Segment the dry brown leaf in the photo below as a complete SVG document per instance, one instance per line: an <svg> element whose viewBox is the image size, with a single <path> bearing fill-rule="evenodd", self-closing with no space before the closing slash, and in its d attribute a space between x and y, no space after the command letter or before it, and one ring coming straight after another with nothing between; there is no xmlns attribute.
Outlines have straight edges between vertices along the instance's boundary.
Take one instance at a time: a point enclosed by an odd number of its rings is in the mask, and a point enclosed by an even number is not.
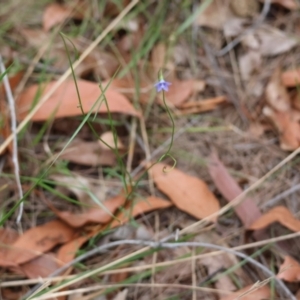
<svg viewBox="0 0 300 300"><path fill-rule="evenodd" d="M46 43L49 39L50 38L48 33L44 32L43 30L27 28L20 28L20 33L29 45L35 48L39 48L42 45Z"/></svg>
<svg viewBox="0 0 300 300"><path fill-rule="evenodd" d="M135 80L131 77L127 76L126 77L113 79L110 83L109 89L110 89L122 94L130 99L136 99L137 93ZM149 81L146 77L146 76L141 75L140 81L139 100L140 102L145 103L148 101L154 88L153 83ZM102 85L105 85L109 82L107 81Z"/></svg>
<svg viewBox="0 0 300 300"><path fill-rule="evenodd" d="M300 111L300 93L297 91L296 90L294 94L292 93L291 92L291 97L292 107L298 111L299 113Z"/></svg>
<svg viewBox="0 0 300 300"><path fill-rule="evenodd" d="M63 83L47 101L43 105L32 118L33 121L44 121L49 119L53 115L57 118L77 116L82 114L81 109L79 107L79 102L74 82L73 80L68 80ZM129 102L126 97L110 88L108 88L105 93L109 108L111 113L122 113L135 116L139 116L139 114ZM85 113L88 113L98 98L102 93L97 83L83 80L77 80L77 83L82 101L82 108ZM18 100L18 107L19 119L23 119L30 110L36 95L40 89L39 84L34 84L24 91L20 96ZM105 103L102 103L100 107L97 104L93 109L94 112L106 113L107 109ZM51 90L56 83L56 81L52 81L46 85L42 95L44 95Z"/></svg>
<svg viewBox="0 0 300 300"><path fill-rule="evenodd" d="M67 18L72 17L76 19L80 19L83 17L82 14L76 13L75 12L73 8L57 3L50 3L46 8L43 15L43 28L45 31L49 31L50 29L56 25L63 23Z"/></svg>
<svg viewBox="0 0 300 300"><path fill-rule="evenodd" d="M23 274L28 278L32 278L32 279L40 277L45 278L48 276L60 267L61 267L61 263L60 265L57 260L55 254L51 253L46 253L27 262L23 264L22 264L18 267Z"/></svg>
<svg viewBox="0 0 300 300"><path fill-rule="evenodd" d="M118 294L112 299L115 300L125 300L127 299L128 289L123 289L122 291L118 292Z"/></svg>
<svg viewBox="0 0 300 300"><path fill-rule="evenodd" d="M51 209L59 218L72 227L78 228L90 223L105 224L109 222L113 217L113 213L125 203L126 199L122 194L107 200L102 203L105 208L103 208L100 206L91 208L87 211L82 213L76 214L66 211L62 212L58 210L52 206L50 206Z"/></svg>
<svg viewBox="0 0 300 300"><path fill-rule="evenodd" d="M116 157L114 153L110 149L102 147L99 143L99 141L93 142L89 142L78 139L73 140L71 145L59 156L60 159L64 159L69 161L75 163L87 166L97 166L99 165L114 166L116 162Z"/></svg>
<svg viewBox="0 0 300 300"><path fill-rule="evenodd" d="M291 10L295 10L299 9L299 4L294 0L271 0L271 3L278 4L286 8ZM261 0L259 1L263 2L266 0Z"/></svg>
<svg viewBox="0 0 300 300"><path fill-rule="evenodd" d="M224 33L227 37L235 36L241 33L243 29L243 25L246 23L246 19L241 18L236 16L230 7L230 2L232 1L226 0L214 0L199 16L196 22L199 26L204 26L216 29L223 29Z"/></svg>
<svg viewBox="0 0 300 300"><path fill-rule="evenodd" d="M127 222L130 218L130 217L134 217L154 210L167 208L173 205L172 204L172 203L158 197L151 196L145 199L136 199L135 198L133 208L131 204L123 211L122 211L117 215L115 220L113 220L112 224L109 225L109 228L113 228L121 225Z"/></svg>
<svg viewBox="0 0 300 300"><path fill-rule="evenodd" d="M12 288L1 288L1 293L2 299L9 300L17 300L22 299L26 291L24 288L20 291L19 289L15 289L14 287Z"/></svg>
<svg viewBox="0 0 300 300"><path fill-rule="evenodd" d="M270 295L271 297L271 292L269 287L268 286L264 286L258 289L257 289L250 293L246 295L241 298L238 297L241 295L242 295L251 289L253 286L250 285L228 296L221 298L221 300L234 300L238 299L249 300L260 300L269 299Z"/></svg>
<svg viewBox="0 0 300 300"><path fill-rule="evenodd" d="M288 93L286 89L283 85L281 81L280 72L278 68L273 74L266 88L266 100L271 107L276 110L280 112L286 112L290 110L291 106L290 98Z"/></svg>
<svg viewBox="0 0 300 300"><path fill-rule="evenodd" d="M67 176L59 174L53 174L49 177L57 183L56 189L62 194L66 194L67 195L70 190L81 203L93 206L95 205L95 201L92 199L91 194L100 201L104 201L106 196L104 188L98 184L93 184L88 177L84 177L76 173L71 176ZM48 205L48 203L43 194L41 194L42 199L44 199ZM82 208L83 210L87 207L83 206Z"/></svg>
<svg viewBox="0 0 300 300"><path fill-rule="evenodd" d="M183 103L180 107L180 112L184 114L197 113L209 111L216 109L219 105L225 103L227 100L227 98L223 96L197 101L190 101Z"/></svg>
<svg viewBox="0 0 300 300"><path fill-rule="evenodd" d="M13 243L9 246L9 252L4 253L0 252L0 260L1 266L6 267L12 267L29 261L39 256L45 252L48 251L57 245L65 243L70 241L73 237L75 233L74 229L70 227L63 222L58 220L55 220L39 226L29 229Z"/></svg>
<svg viewBox="0 0 300 300"><path fill-rule="evenodd" d="M19 235L17 232L11 229L5 228L0 228L0 266L5 266L6 264L5 258L10 250L11 245L18 239Z"/></svg>
<svg viewBox="0 0 300 300"><path fill-rule="evenodd" d="M205 87L205 83L204 81L196 80L190 79L192 80L176 80L172 82L169 88L169 90L165 95L167 103L170 103L176 106L180 106L191 97L193 93L203 91Z"/></svg>
<svg viewBox="0 0 300 300"><path fill-rule="evenodd" d="M289 70L282 73L281 78L283 85L287 87L295 87L299 85L300 83L300 70L299 68L297 69Z"/></svg>
<svg viewBox="0 0 300 300"><path fill-rule="evenodd" d="M268 25L264 24L257 29L255 33L247 35L242 41L244 45L250 48L260 52L264 56L272 56L276 55L281 54L290 50L298 44L298 42L296 38L288 36L286 33Z"/></svg>
<svg viewBox="0 0 300 300"><path fill-rule="evenodd" d="M279 270L278 273L277 278L290 282L299 282L300 280L300 265L298 261L289 256L285 256L284 261L281 265Z"/></svg>
<svg viewBox="0 0 300 300"><path fill-rule="evenodd" d="M248 229L252 230L256 230L264 228L275 222L278 222L292 231L296 232L300 231L300 221L293 216L292 214L286 207L282 206L278 206L274 208L273 208L266 213L264 214L251 225Z"/></svg>
<svg viewBox="0 0 300 300"><path fill-rule="evenodd" d="M60 248L57 253L57 259L61 264L65 264L71 261L75 258L77 252L85 242L89 240L90 238L96 234L96 233L92 232L94 233L86 234L83 236L78 237L75 239L67 243L66 243L62 246Z"/></svg>
<svg viewBox="0 0 300 300"><path fill-rule="evenodd" d="M253 136L257 138L262 136L267 129L269 129L269 127L267 125L259 123L260 122L252 122L249 127L248 129L248 133Z"/></svg>
<svg viewBox="0 0 300 300"><path fill-rule="evenodd" d="M167 51L165 44L161 43L159 43L153 47L151 54L151 61L153 69L154 77L153 79L156 78L159 71L165 63L165 59Z"/></svg>
<svg viewBox="0 0 300 300"><path fill-rule="evenodd" d="M291 151L297 149L300 145L300 133L299 114L296 112L291 110L287 112L278 112L267 106L263 110L263 114L269 118L273 122L280 134L280 147L284 150Z"/></svg>
<svg viewBox="0 0 300 300"><path fill-rule="evenodd" d="M249 80L250 77L255 71L258 72L261 70L262 58L260 53L259 52L252 49L249 49L246 53L240 56L238 61L239 63L239 67L241 74L242 79L245 81Z"/></svg>
<svg viewBox="0 0 300 300"><path fill-rule="evenodd" d="M113 132L112 131L108 131L100 135L101 140L99 140L100 146L102 148L108 150L111 148L116 148L120 150L123 149L125 149L125 147L121 141L117 136L116 139L116 146L115 143L115 137ZM101 141L103 141L107 144L105 144Z"/></svg>
<svg viewBox="0 0 300 300"><path fill-rule="evenodd" d="M166 194L179 209L188 213L198 219L204 218L218 211L220 207L218 200L209 189L205 182L198 178L186 174L174 168L162 163L158 163L151 167L149 172L159 190ZM216 221L216 217L211 221Z"/></svg>
<svg viewBox="0 0 300 300"><path fill-rule="evenodd" d="M221 268L226 269L230 268L232 266L228 264L229 260L225 253L219 256L209 256L202 259L200 259L201 264L205 266L207 270L208 276L214 276L219 272ZM222 276L218 278L214 284L216 289L219 290L229 291L233 291L237 288L236 287L229 275L225 275L227 276Z"/></svg>
<svg viewBox="0 0 300 300"><path fill-rule="evenodd" d="M84 63L87 69L88 70L92 70L95 78L98 79L99 77L104 80L109 80L116 72L120 64L118 60L115 56L108 52L105 52L97 48L95 50L91 52L85 60Z"/></svg>
<svg viewBox="0 0 300 300"><path fill-rule="evenodd" d="M289 95L287 91L282 82L280 75L279 70L277 70L272 77L267 86L266 91L266 100L270 106L266 106L263 110L263 114L269 118L273 122L280 134L280 145L283 150L293 150L299 147L300 143L300 134L299 113L292 108L291 104L291 100Z"/></svg>
<svg viewBox="0 0 300 300"><path fill-rule="evenodd" d="M135 217L143 213L146 213L158 209L163 209L172 206L172 203L157 197L151 196L145 199L135 200L132 208L130 203L127 208L118 213L115 219L108 225L99 229L98 226L95 231L85 235L77 238L65 244L58 250L57 259L63 263L67 263L73 260L77 251L88 239L102 231L106 229L111 229L122 225L128 221L131 217Z"/></svg>
<svg viewBox="0 0 300 300"><path fill-rule="evenodd" d="M214 182L218 189L227 201L229 202L233 200L243 192L239 185L238 185L236 181L228 172L223 164L214 152L210 157L210 163L208 169L211 176ZM252 198L246 198L240 205L234 207L235 212L239 217L247 229L255 220L257 220L262 214Z"/></svg>

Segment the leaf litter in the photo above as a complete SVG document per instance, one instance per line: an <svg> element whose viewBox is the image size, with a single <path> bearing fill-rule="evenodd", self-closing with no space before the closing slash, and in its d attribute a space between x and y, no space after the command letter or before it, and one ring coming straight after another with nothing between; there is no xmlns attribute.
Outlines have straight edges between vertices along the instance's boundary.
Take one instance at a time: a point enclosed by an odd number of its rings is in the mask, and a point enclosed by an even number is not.
<svg viewBox="0 0 300 300"><path fill-rule="evenodd" d="M108 241L108 232L129 222L133 226L143 226L153 234L143 235L148 239L174 234L176 230L219 211L225 200L230 202L252 183L285 157L285 152L299 147L299 109L297 52L298 48L297 23L292 16L297 4L293 1L274 0L265 20L255 28L261 6L257 1L218 1L214 0L201 14L182 19L192 13L180 7L182 16L172 9L162 18L168 26L163 25L159 39L149 38L148 31L153 29L143 12L128 18L112 31L109 40L89 54L75 73L82 98L84 114L88 113L101 93L99 82L104 86L112 80L106 92L109 112L104 104L94 107L93 116L99 113L100 117L91 121L98 134L108 145L117 150L122 160L126 163L127 151L134 151L131 170L140 165L146 148L153 151L167 140L168 135L159 131L160 127L170 126L170 120L166 118L161 94L156 94L153 86L161 67L172 85L165 96L179 129L183 130L188 123L194 124L187 129L198 131L196 138L187 141L188 153L177 155L176 146L171 149L179 164L174 168L161 162L149 169L147 184L144 178L135 186L137 194L129 201L107 182L113 179L119 183L121 174L114 152L83 129L55 163L47 177L54 180L52 190L58 194L43 190L31 194L25 204L24 233L20 235L13 231L6 237L15 218L10 217L4 231L0 231L0 264L5 268L5 273L15 273L29 278L46 277L62 265L73 260L79 250L100 245ZM19 31L12 26L8 36L6 32L4 41L13 41L10 48L22 61L32 62L32 54L52 40L48 49L35 66L26 88L17 99L18 121L24 120L38 99L57 82L57 76L68 68L68 60L61 40L53 35L60 25L81 55L112 16L118 15L129 1L121 1L119 5L109 2L99 10L94 4L84 3L82 13L75 7L50 1L39 15L39 21L35 18L21 26ZM45 164L63 148L73 129L71 125L75 118L82 115L73 79L68 79L32 118L33 123L19 137L19 156L23 165L21 171L26 187L27 178L43 173ZM228 248L241 245L245 242L240 232L245 229L258 231L277 221L292 231L299 231L298 224L296 195L285 198L288 208L281 205L265 213L260 212L260 200L274 196L297 181L298 165L291 165L262 186L234 209L234 213L213 220L214 229L206 228L212 244L220 244ZM144 257L128 264L137 266L141 263L152 262L155 273L142 280L155 282L158 277L160 282L192 284L197 278L197 285L224 265L228 268L239 263L238 259L227 262L228 255L197 261L197 272L193 275L189 264L156 270L154 262L161 262L192 253L190 248L157 251L157 257ZM233 299L253 286L254 281L266 279L252 268L254 278L237 282L227 275L219 278L209 287L239 291L227 297L213 296L218 299ZM277 254L281 258L276 260L279 278L289 282L299 281L298 262L289 255ZM236 37L242 42L228 54L214 58L220 68L216 68L204 46L212 42L219 49ZM83 263L86 268L99 263L104 264L123 255L129 248L122 246ZM165 289L156 287L151 289L152 296L187 298L185 294L171 286ZM8 191L3 211L9 207L15 192L11 180L4 177L0 187ZM193 26L192 43L184 41L185 35L178 37L175 28L181 29L187 19ZM268 285L254 290L242 299L269 298L271 293ZM232 102L236 92L247 120L244 124L238 117ZM112 134L112 129L102 117L110 112L119 122ZM76 207L57 197L57 194L75 197L79 202ZM153 15L163 13L163 4L146 7ZM135 287L135 297L142 299L149 296L142 287ZM192 298L205 298L209 293L196 291ZM38 133L41 137L37 145L28 144ZM102 299L112 299L123 293L119 290ZM135 117L146 124L137 129L134 124ZM132 236L121 232L114 237L121 240ZM127 63L136 67L134 72L124 72ZM124 290L127 299L133 295L132 287ZM38 218L37 226L28 225L31 218ZM116 282L130 276L128 272L118 279L108 278ZM200 29L206 34L204 40L197 34ZM211 155L216 147L221 158ZM39 200L44 193L49 205ZM262 254L269 269L269 256ZM240 176L238 182L229 170ZM8 163L4 167L5 173L12 166ZM188 49L184 52L176 51L183 46ZM227 79L222 83L217 83L221 76ZM16 51L15 45L21 46L24 50ZM202 241L198 231L195 240ZM161 19L154 17L157 27ZM64 120L65 131L59 128ZM70 49L72 59L75 54L74 49ZM229 129L219 133L220 127ZM86 280L81 287L91 284ZM105 235L99 242L98 235ZM244 31L252 27L249 34ZM170 43L164 38L170 36ZM284 264L279 263L284 256ZM143 119L145 110L148 116Z"/></svg>

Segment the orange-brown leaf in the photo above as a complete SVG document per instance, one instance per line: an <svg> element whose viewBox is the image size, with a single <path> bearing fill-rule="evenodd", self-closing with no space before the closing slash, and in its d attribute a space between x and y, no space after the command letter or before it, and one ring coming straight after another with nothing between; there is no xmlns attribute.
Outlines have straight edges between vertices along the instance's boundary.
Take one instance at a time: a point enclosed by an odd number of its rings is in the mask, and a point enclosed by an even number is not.
<svg viewBox="0 0 300 300"><path fill-rule="evenodd" d="M63 245L58 251L57 257L58 261L63 263L67 263L74 259L77 251L88 239L102 231L107 228L111 229L122 225L128 221L131 217L135 217L140 214L149 212L158 209L163 209L172 206L172 203L157 197L150 196L146 199L142 199L138 201L136 199L133 208L130 207L130 205L124 210L121 211L111 223L105 227L104 226L100 228L98 227L92 232L83 236L81 236Z"/></svg>
<svg viewBox="0 0 300 300"><path fill-rule="evenodd" d="M285 87L282 83L280 76L280 72L278 68L272 76L266 87L266 99L269 105L274 109L279 112L285 112L289 111L291 107L291 103L289 95Z"/></svg>
<svg viewBox="0 0 300 300"><path fill-rule="evenodd" d="M177 80L170 82L172 83L169 88L169 90L165 95L167 103L170 103L176 106L180 106L191 97L193 93L197 90L199 91L204 89L205 85L205 82L201 81L201 82L197 81L190 79L192 80Z"/></svg>
<svg viewBox="0 0 300 300"><path fill-rule="evenodd" d="M205 182L198 178L186 174L175 168L174 169L162 163L157 163L149 171L155 183L160 191L167 195L170 199L180 210L184 211L198 219L204 218L218 211L220 207L219 202L210 190ZM163 170L167 168L167 172ZM215 217L212 221L216 221Z"/></svg>
<svg viewBox="0 0 300 300"><path fill-rule="evenodd" d="M74 163L80 164L88 166L95 166L99 165L114 166L116 161L116 157L114 153L108 148L104 149L98 141L94 142L89 142L77 139L75 139L69 147L60 155L60 159L64 159L70 161Z"/></svg>
<svg viewBox="0 0 300 300"><path fill-rule="evenodd" d="M300 221L294 217L291 213L286 207L282 206L277 206L269 211L263 215L250 226L249 229L254 230L256 230L264 228L275 222L278 222L292 231L296 232L300 231Z"/></svg>
<svg viewBox="0 0 300 300"><path fill-rule="evenodd" d="M83 244L90 238L94 235L97 234L93 232L92 234L87 234L83 236L78 237L75 239L67 243L60 247L57 254L57 259L60 263L65 264L73 260L76 254L78 249L80 249Z"/></svg>
<svg viewBox="0 0 300 300"><path fill-rule="evenodd" d="M25 263L20 265L19 268L22 273L24 273L27 278L35 278L42 277L44 278L48 276L56 270L61 266L56 258L55 254L51 253L46 253L29 261Z"/></svg>
<svg viewBox="0 0 300 300"><path fill-rule="evenodd" d="M297 149L300 145L300 130L299 117L296 111L291 110L284 112L279 112L267 106L263 108L263 113L269 118L270 118L276 127L280 135L280 147L284 150L289 150L291 151Z"/></svg>
<svg viewBox="0 0 300 300"><path fill-rule="evenodd" d="M32 228L28 230L22 235L13 243L9 246L9 252L1 253L0 251L0 261L2 266L7 267L13 266L27 262L39 256L45 252L48 251L57 245L65 243L69 241L73 238L75 231L70 227L63 222L58 220L54 220L43 225Z"/></svg>
<svg viewBox="0 0 300 300"><path fill-rule="evenodd" d="M72 213L67 211L61 212L53 207L51 208L57 216L69 225L75 228L81 227L89 223L105 224L112 219L112 214L125 203L126 199L124 195L118 195L104 202L103 201L103 205L106 209L102 208L99 206L90 209L86 212L77 214Z"/></svg>
<svg viewBox="0 0 300 300"><path fill-rule="evenodd" d="M299 68L297 69L289 70L282 73L281 78L283 85L287 87L295 87L299 85L300 83L300 70Z"/></svg>
<svg viewBox="0 0 300 300"><path fill-rule="evenodd" d="M10 250L10 246L17 240L19 236L17 232L11 229L5 228L0 228L0 266L6 266L7 263L6 258L7 255ZM15 263L11 263L12 267L14 264Z"/></svg>
<svg viewBox="0 0 300 300"><path fill-rule="evenodd" d="M246 295L241 298L237 298L241 295L242 295L248 291L253 287L250 285L228 296L220 298L222 299L220 300L234 300L238 299L249 300L254 300L252 299L258 300L269 299L270 295L271 297L271 292L268 286L264 286L258 289L257 289L250 293Z"/></svg>
<svg viewBox="0 0 300 300"><path fill-rule="evenodd" d="M74 82L73 80L68 80L63 83L35 114L32 119L34 121L44 121L48 119L53 115L57 118L76 116L82 114L81 110L79 107L79 102ZM109 88L108 88L105 93L109 108L111 113L122 113L135 116L139 116L139 114L130 103L126 97L119 93ZM77 83L82 101L82 108L85 113L88 113L98 98L102 93L97 83L84 80L77 80ZM19 119L23 119L30 110L36 95L39 90L39 84L34 84L24 91L20 96L18 100L18 107ZM93 110L94 112L107 113L107 109L105 104L103 101L100 107L96 104ZM53 81L48 83L44 89L42 95L43 95L50 91L57 82Z"/></svg>
<svg viewBox="0 0 300 300"><path fill-rule="evenodd" d="M198 113L213 110L219 106L219 105L224 103L225 101L226 103L226 97L224 96L221 96L213 98L197 101L189 101L184 103L180 106L180 110L185 114L192 113Z"/></svg>
<svg viewBox="0 0 300 300"><path fill-rule="evenodd" d="M291 257L289 256L285 256L284 261L280 267L277 277L280 279L282 279L289 282L296 282L300 281L300 266L299 262L295 260Z"/></svg>
<svg viewBox="0 0 300 300"><path fill-rule="evenodd" d="M49 31L53 26L63 23L67 18L72 17L77 18L75 19L80 19L83 17L82 14L75 13L75 11L70 7L65 6L58 3L50 3L46 8L43 15L43 28L45 31Z"/></svg>
<svg viewBox="0 0 300 300"><path fill-rule="evenodd" d="M212 154L210 158L210 163L208 169L211 176L214 182L218 189L221 193L229 202L233 200L242 193L242 190L236 181L228 172L225 167L216 154ZM251 224L261 216L260 210L255 203L253 199L247 197L242 203L234 208L237 214L247 229Z"/></svg>
<svg viewBox="0 0 300 300"><path fill-rule="evenodd" d="M134 217L140 215L140 214L149 212L158 209L163 209L172 206L172 203L158 197L151 196L145 199L138 199L140 200L135 199L135 203L132 209L131 210L130 204L125 211L121 211L117 216L115 220L108 227L113 228L121 225L125 223L129 220L130 217Z"/></svg>

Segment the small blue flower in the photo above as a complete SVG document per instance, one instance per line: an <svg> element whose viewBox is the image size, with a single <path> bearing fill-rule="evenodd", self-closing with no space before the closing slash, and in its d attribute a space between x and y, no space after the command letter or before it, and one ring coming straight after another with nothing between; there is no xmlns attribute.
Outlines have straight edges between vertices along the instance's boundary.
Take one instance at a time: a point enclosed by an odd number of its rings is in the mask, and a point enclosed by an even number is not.
<svg viewBox="0 0 300 300"><path fill-rule="evenodd" d="M159 92L163 90L166 91L168 91L169 87L169 85L170 85L172 84L168 82L163 79L160 79L159 82L158 81L155 85L157 92Z"/></svg>

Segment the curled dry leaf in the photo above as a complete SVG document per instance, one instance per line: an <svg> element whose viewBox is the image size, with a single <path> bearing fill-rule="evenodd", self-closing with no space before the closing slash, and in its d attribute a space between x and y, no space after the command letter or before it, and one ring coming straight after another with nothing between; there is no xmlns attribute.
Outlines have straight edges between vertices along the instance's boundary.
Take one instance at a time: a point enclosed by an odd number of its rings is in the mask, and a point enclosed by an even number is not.
<svg viewBox="0 0 300 300"><path fill-rule="evenodd" d="M298 42L296 38L288 36L285 32L281 31L276 28L264 24L257 29L253 34L246 35L242 42L246 46L250 48L260 52L264 56L272 56L276 55L281 54L290 50L298 44Z"/></svg>
<svg viewBox="0 0 300 300"><path fill-rule="evenodd" d="M285 256L284 261L280 267L280 268L278 272L277 278L290 282L299 282L300 280L300 265L298 261L289 256Z"/></svg>
<svg viewBox="0 0 300 300"><path fill-rule="evenodd" d="M56 258L56 255L53 253L47 253L39 256L17 267L27 278L32 278L32 279L40 277L44 278L48 276L60 267L61 265Z"/></svg>
<svg viewBox="0 0 300 300"><path fill-rule="evenodd" d="M192 80L174 80L169 88L169 90L165 95L167 103L171 103L175 106L179 107L193 95L193 93L200 92L204 90L205 86L205 82L203 81L191 79ZM161 96L161 100L162 102L162 98Z"/></svg>
<svg viewBox="0 0 300 300"><path fill-rule="evenodd" d="M17 232L11 229L5 228L0 228L0 266L6 266L6 263L5 258L8 253L10 250L11 245L18 239L19 235Z"/></svg>
<svg viewBox="0 0 300 300"><path fill-rule="evenodd" d="M214 182L218 189L227 201L229 202L233 200L242 193L242 190L234 178L230 175L225 167L218 157L214 152L210 157L210 163L208 169L211 176ZM261 215L260 211L252 198L246 198L242 203L234 207L235 212L239 217L247 229L255 220L262 216Z"/></svg>
<svg viewBox="0 0 300 300"><path fill-rule="evenodd" d="M80 107L75 85L73 80L67 80L59 86L53 94L34 115L32 119L34 121L43 121L47 120L53 116L57 118L77 116L82 114ZM105 95L108 105L110 113L122 113L135 116L139 116L139 114L130 103L126 97L119 93L109 88L105 91ZM82 101L82 108L84 113L88 113L92 108L98 98L102 93L97 83L84 80L77 80L77 83ZM24 91L20 96L18 100L18 115L19 119L23 119L31 109L35 98L40 88L39 84L34 84ZM93 112L107 113L107 109L105 104L102 100L101 106L96 104L93 109ZM43 90L42 96L49 92L56 84L56 80L48 83Z"/></svg>
<svg viewBox="0 0 300 300"><path fill-rule="evenodd" d="M108 131L100 135L101 140L99 141L101 149L102 148L108 150L111 148L116 148L120 150L123 149L125 149L125 147L121 141L117 136L115 137L113 132L112 131ZM107 144L105 144L101 141L103 141ZM116 139L116 144L115 142Z"/></svg>
<svg viewBox="0 0 300 300"><path fill-rule="evenodd" d="M111 81L110 81L110 85L109 87L110 89L122 94L130 99L136 99L137 93L136 87L136 83L132 77L126 76L127 77L120 78L116 78ZM154 89L153 84L153 82L151 82L143 75L142 74L140 79L139 77L140 84L139 93L139 100L143 103L147 103L148 100L151 95L151 91L152 93ZM108 84L109 81L108 81L104 83L102 84L104 85Z"/></svg>
<svg viewBox="0 0 300 300"><path fill-rule="evenodd" d="M55 208L51 204L50 209L62 220L70 226L76 228L81 227L89 223L105 224L109 222L113 217L113 213L125 203L126 199L124 195L119 195L107 200L102 203L103 207L99 205L98 207L94 207L90 209L85 212L76 214L66 211L62 212Z"/></svg>
<svg viewBox="0 0 300 300"><path fill-rule="evenodd" d="M278 111L283 112L289 111L291 107L290 98L288 93L286 89L281 82L280 73L279 69L275 71L266 87L266 100L270 106L274 109Z"/></svg>
<svg viewBox="0 0 300 300"><path fill-rule="evenodd" d="M264 214L251 225L248 229L253 230L258 230L266 227L275 222L278 222L292 231L296 232L300 231L300 221L293 216L292 214L286 207L282 206L277 206L266 213Z"/></svg>
<svg viewBox="0 0 300 300"><path fill-rule="evenodd" d="M164 200L160 198L151 196L145 199L135 199L133 208L131 204L129 205L123 210L117 214L115 219L110 224L105 227L104 226L100 228L97 226L95 230L88 234L79 237L65 244L58 250L57 259L63 263L67 263L73 260L75 256L77 251L88 239L102 231L106 229L111 229L117 227L126 223L129 219L137 216L143 213L146 213L154 210L167 208L173 205L171 202Z"/></svg>
<svg viewBox="0 0 300 300"><path fill-rule="evenodd" d="M158 163L151 167L149 172L159 190L168 196L173 203L181 210L199 219L205 218L218 211L220 207L218 200L209 189L205 182L198 178L186 174L163 163ZM211 220L216 222L216 216Z"/></svg>
<svg viewBox="0 0 300 300"><path fill-rule="evenodd" d="M130 217L134 217L144 213L144 214L151 211L159 209L163 209L172 206L172 203L158 197L151 196L145 199L135 199L134 201L134 205L129 205L126 209L122 211L117 215L115 220L113 220L112 224L109 225L110 229L121 225L127 222L130 218Z"/></svg>
<svg viewBox="0 0 300 300"><path fill-rule="evenodd" d="M241 74L242 79L246 82L255 71L259 72L261 67L262 62L262 58L260 53L259 52L252 49L249 49L246 53L240 56L238 61L239 63L239 67Z"/></svg>
<svg viewBox="0 0 300 300"><path fill-rule="evenodd" d="M297 69L289 70L282 73L281 78L283 85L287 87L294 87L299 86L300 82L300 70L299 68Z"/></svg>
<svg viewBox="0 0 300 300"><path fill-rule="evenodd" d="M104 187L98 184L93 184L89 178L81 176L75 173L73 176L69 176L58 174L53 174L49 177L53 180L58 183L56 188L60 193L64 194L68 194L69 190L73 193L80 202L88 205L95 206L95 201L91 198L93 197L97 198L100 202L105 200L105 191ZM47 201L41 193L40 197L48 203ZM82 209L86 208L85 205Z"/></svg>
<svg viewBox="0 0 300 300"><path fill-rule="evenodd" d="M230 4L231 0L215 0L201 13L200 13L198 18L196 22L198 25L212 28L217 29L222 29L227 37L237 35L242 32L243 26L246 22L246 19L238 17L233 11Z"/></svg>
<svg viewBox="0 0 300 300"><path fill-rule="evenodd" d="M221 300L234 300L238 299L249 300L258 299L256 300L268 299L271 295L271 291L269 287L265 285L257 289L256 290L252 284L252 286L250 285L228 296L221 298ZM253 291L249 292L249 295L247 292L251 290L253 288ZM240 297L238 296L244 295L245 293L245 296Z"/></svg>
<svg viewBox="0 0 300 300"><path fill-rule="evenodd" d="M264 107L263 114L269 118L273 122L280 134L280 145L283 150L293 150L299 147L300 143L300 135L299 112L293 109L291 105L291 100L289 95L287 91L282 82L279 71L278 69L271 78L267 86L266 91L266 99L269 106Z"/></svg>
<svg viewBox="0 0 300 300"><path fill-rule="evenodd" d="M64 22L67 18L71 17L77 19L81 19L83 16L70 7L57 3L50 3L46 8L43 15L43 30L48 31L53 27L58 24L60 24Z"/></svg>
<svg viewBox="0 0 300 300"><path fill-rule="evenodd" d="M74 229L70 227L63 222L58 220L54 220L43 225L32 228L28 230L22 235L17 238L15 242L10 245L8 252L0 252L0 258L1 266L6 267L12 267L21 264L25 263L39 256L45 252L48 251L57 245L65 243L71 241L75 233Z"/></svg>
<svg viewBox="0 0 300 300"><path fill-rule="evenodd" d="M67 160L71 162L87 166L97 166L99 165L114 166L116 162L116 157L114 153L110 149L102 147L99 143L99 141L91 142L83 141L85 140L75 139L69 147L61 154L59 158Z"/></svg>
<svg viewBox="0 0 300 300"><path fill-rule="evenodd" d="M183 103L180 107L180 113L183 114L199 113L213 110L217 108L220 105L226 102L227 100L228 99L224 96L220 96L214 98L206 99L198 101L190 101Z"/></svg>
<svg viewBox="0 0 300 300"><path fill-rule="evenodd" d="M267 106L263 110L263 114L269 118L273 122L280 134L280 147L284 150L291 151L297 149L300 145L300 130L299 117L299 113L294 111L282 112L278 112Z"/></svg>

